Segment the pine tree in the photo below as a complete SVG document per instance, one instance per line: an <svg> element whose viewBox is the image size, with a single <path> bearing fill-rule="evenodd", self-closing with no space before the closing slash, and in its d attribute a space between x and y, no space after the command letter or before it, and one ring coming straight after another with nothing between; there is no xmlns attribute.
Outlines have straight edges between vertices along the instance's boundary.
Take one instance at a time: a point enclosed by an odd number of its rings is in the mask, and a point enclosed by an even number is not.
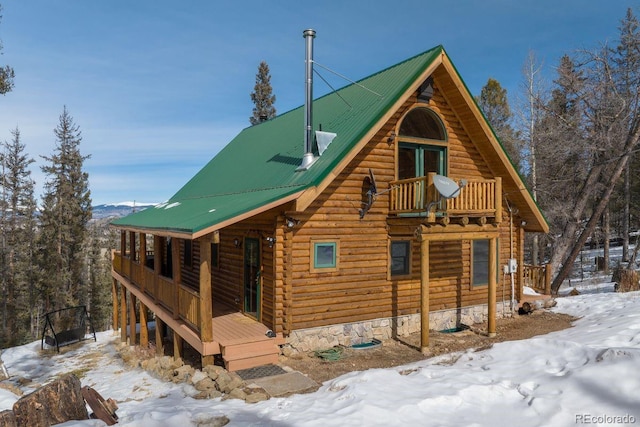
<svg viewBox="0 0 640 427"><path fill-rule="evenodd" d="M41 269L44 274L42 293L45 300L45 307L49 311L69 306L87 305L89 293L86 274L85 244L86 240L86 227L91 215L91 200L87 173L83 171L83 162L90 157L81 155L79 147L82 140L80 131L65 107L59 119L59 123L54 132L57 141L54 154L49 157L43 156L44 161L49 162L40 169L47 175L42 199L40 245L41 255Z"/></svg>
<svg viewBox="0 0 640 427"><path fill-rule="evenodd" d="M110 327L111 317L111 276L110 272L111 268L111 251L109 247L105 248L108 244L108 238L102 235L103 231L110 234L111 230L103 230L96 224L89 226L88 263L89 279L89 302L88 309L91 315L92 326L98 331L106 330Z"/></svg>
<svg viewBox="0 0 640 427"><path fill-rule="evenodd" d="M3 323L6 333L6 344L11 345L21 344L35 338L31 334L31 313L34 307L32 279L31 274L34 270L33 250L36 230L36 203L34 197L34 183L28 166L35 161L25 154L25 145L21 142L19 128L12 131L13 141L4 143L2 158L3 173L2 178L2 244L4 267L3 281L6 290L3 311L6 316Z"/></svg>
<svg viewBox="0 0 640 427"><path fill-rule="evenodd" d="M0 94L5 94L13 89L14 72L13 68L7 65L8 66L0 67ZM2 50L3 46L0 40L0 53ZM2 7L0 4L0 12L2 11ZM0 13L0 19L3 17Z"/></svg>
<svg viewBox="0 0 640 427"><path fill-rule="evenodd" d="M253 114L250 118L250 124L255 125L273 118L276 116L276 110L274 106L276 98L272 93L272 88L270 82L271 77L268 64L263 60L259 65L255 83L254 90L251 94L251 99L254 103Z"/></svg>
<svg viewBox="0 0 640 427"><path fill-rule="evenodd" d="M502 144L513 163L516 168L520 169L522 159L521 144L516 133L511 124L512 115L507 96L507 90L503 88L497 80L489 78L486 84L481 90L481 94L476 100L487 120L495 131Z"/></svg>

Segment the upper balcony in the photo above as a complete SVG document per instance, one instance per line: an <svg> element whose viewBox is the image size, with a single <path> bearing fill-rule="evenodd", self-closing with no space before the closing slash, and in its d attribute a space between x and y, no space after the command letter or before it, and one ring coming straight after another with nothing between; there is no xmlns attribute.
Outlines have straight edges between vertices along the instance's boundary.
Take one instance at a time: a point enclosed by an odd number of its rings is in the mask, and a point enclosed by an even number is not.
<svg viewBox="0 0 640 427"><path fill-rule="evenodd" d="M430 173L426 176L394 181L390 182L390 204L389 211L390 215L415 216L423 216L428 223L437 223L447 224L451 221L455 221L465 225L471 220L481 224L488 222L499 223L502 215L502 185L500 176L489 180L465 179L466 183L461 189L457 197L443 200L433 184L434 173ZM461 179L453 179L460 185Z"/></svg>

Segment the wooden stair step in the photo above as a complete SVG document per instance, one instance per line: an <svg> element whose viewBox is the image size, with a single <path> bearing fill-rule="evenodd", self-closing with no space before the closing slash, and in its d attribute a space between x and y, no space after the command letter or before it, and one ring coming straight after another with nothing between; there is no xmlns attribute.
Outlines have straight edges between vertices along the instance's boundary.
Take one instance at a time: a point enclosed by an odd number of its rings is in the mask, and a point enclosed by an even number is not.
<svg viewBox="0 0 640 427"><path fill-rule="evenodd" d="M270 340L263 340L261 341L231 345L222 347L222 355L227 358L232 356L241 355L245 353L260 353L269 354L275 352L279 353L279 348L274 341Z"/></svg>
<svg viewBox="0 0 640 427"><path fill-rule="evenodd" d="M224 359L225 361L225 368L229 371L236 371L271 364L277 364L279 359L278 354L266 354L268 355L263 355L246 358L231 360Z"/></svg>

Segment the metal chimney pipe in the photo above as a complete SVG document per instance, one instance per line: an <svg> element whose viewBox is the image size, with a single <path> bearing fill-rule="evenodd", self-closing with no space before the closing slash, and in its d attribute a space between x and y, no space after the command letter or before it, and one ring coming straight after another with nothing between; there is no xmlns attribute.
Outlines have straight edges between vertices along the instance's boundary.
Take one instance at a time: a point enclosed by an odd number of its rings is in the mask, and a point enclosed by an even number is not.
<svg viewBox="0 0 640 427"><path fill-rule="evenodd" d="M315 160L312 150L313 136L313 116L312 112L313 92L313 42L316 32L312 29L303 30L303 36L306 40L305 59L305 115L304 126L305 130L304 141L304 149L305 151L302 162L298 170L307 170Z"/></svg>

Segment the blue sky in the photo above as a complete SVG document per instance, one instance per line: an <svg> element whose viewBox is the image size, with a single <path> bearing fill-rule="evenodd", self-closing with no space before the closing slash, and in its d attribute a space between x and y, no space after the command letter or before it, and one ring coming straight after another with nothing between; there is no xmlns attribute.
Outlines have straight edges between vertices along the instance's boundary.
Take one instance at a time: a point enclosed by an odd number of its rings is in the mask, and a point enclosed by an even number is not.
<svg viewBox="0 0 640 427"><path fill-rule="evenodd" d="M542 63L549 79L561 55L616 42L619 24L629 6L638 14L637 0L554 0L473 0L319 1L91 0L0 0L3 8L0 35L4 47L0 65L12 65L16 74L14 91L0 98L0 141L11 140L11 130L19 127L27 153L36 160L32 171L38 197L42 191L41 155L51 155L55 146L54 129L65 104L82 132L81 152L92 157L85 162L94 204L128 201L161 202L169 198L212 157L248 124L253 105L250 99L259 62L269 63L278 114L304 104L304 28L314 28L316 32L314 60L356 81L442 43L473 95L477 95L488 78L495 78L507 89L513 108L523 80L522 67L531 50ZM314 97L331 90L320 79L315 79ZM347 84L319 69L335 88Z"/></svg>

